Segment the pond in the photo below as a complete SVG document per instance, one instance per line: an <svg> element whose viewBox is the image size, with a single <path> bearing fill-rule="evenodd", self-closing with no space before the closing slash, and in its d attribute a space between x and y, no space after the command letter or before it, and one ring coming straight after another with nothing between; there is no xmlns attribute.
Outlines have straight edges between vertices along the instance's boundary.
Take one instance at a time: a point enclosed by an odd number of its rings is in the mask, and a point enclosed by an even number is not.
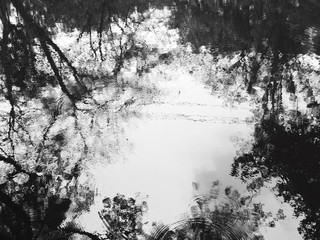
<svg viewBox="0 0 320 240"><path fill-rule="evenodd" d="M1 48L0 77L1 93L0 196L0 237L6 239L244 239L320 239L319 219L320 147L319 125L320 23L320 4L314 0L259 1L239 0L110 1L98 0L91 2L81 0L53 2L49 0L6 0L1 3Z"/></svg>

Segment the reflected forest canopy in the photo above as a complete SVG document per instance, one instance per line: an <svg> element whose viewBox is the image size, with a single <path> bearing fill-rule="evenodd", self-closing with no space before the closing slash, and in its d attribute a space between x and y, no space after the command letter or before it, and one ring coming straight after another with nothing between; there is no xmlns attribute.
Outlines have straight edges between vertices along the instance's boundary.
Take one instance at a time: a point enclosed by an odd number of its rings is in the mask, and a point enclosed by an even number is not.
<svg viewBox="0 0 320 240"><path fill-rule="evenodd" d="M190 0L186 1L154 0L59 0L0 0L0 7L0 125L0 239L75 239L80 236L84 239L137 239L139 235L149 239L264 239L256 232L262 221L270 216L258 204L252 205L252 196L258 194L263 186L273 184L274 193L292 206L296 216L302 216L299 232L304 239L320 239L320 103L319 65L320 45L320 3L316 0ZM157 94L157 90L144 84L144 76L161 64L168 66L177 57L183 58L185 53L210 55L210 68L223 58L234 59L231 64L218 70L230 79L235 76L243 91L235 91L232 99L227 96L235 82L207 80L206 85L213 90L225 91L226 101L233 102L249 95L255 105L253 119L247 122L255 124L253 143L248 149L239 151L231 167L231 175L240 179L247 184L248 196L242 196L230 187L225 189L222 195L226 200L213 211L209 209L210 202L218 198L216 194L197 197L189 218L173 230L168 226L157 222L151 235L143 233L141 220L147 201L138 203L135 199L118 195L103 199L103 204L107 206L100 213L101 220L106 226L111 234L101 235L87 231L71 221L66 223L67 214L72 220L89 209L98 193L85 170L88 165L113 156L110 149L99 150L99 140L88 140L93 134L104 138L102 129L112 129L117 123L109 109L113 108L125 119L125 110L141 97L148 100ZM152 22L156 9L167 9L171 13L168 20L161 23L179 32L179 44L190 51L170 52L148 43L139 34L140 28L155 29L158 24ZM101 102L96 94L112 86L116 88L115 95L120 95L130 86L141 95L123 100L111 99ZM138 81L132 84L124 79L123 72L129 61L137 61L135 69ZM65 49L57 43L58 35L75 37L79 49ZM213 189L220 185L215 181Z"/></svg>

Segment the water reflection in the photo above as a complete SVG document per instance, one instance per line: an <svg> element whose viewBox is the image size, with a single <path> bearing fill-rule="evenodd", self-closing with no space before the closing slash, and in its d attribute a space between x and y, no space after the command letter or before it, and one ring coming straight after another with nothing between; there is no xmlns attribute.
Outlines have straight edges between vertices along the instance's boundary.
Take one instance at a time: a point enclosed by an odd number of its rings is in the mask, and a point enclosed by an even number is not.
<svg viewBox="0 0 320 240"><path fill-rule="evenodd" d="M85 210L92 202L94 196L93 192L80 188L78 189L74 186L68 186L72 179L60 179L54 180L51 175L47 174L42 176L28 173L12 175L14 176L13 180L7 179L7 182L1 184L1 190L0 194L1 204L1 216L0 221L1 225L0 232L1 239L67 239L75 233L83 231L75 226L70 226L64 230L58 229L66 217L66 212L70 209L72 201L75 207L73 210L78 213ZM81 195L85 200L81 201ZM63 192L69 192L65 195Z"/></svg>
<svg viewBox="0 0 320 240"><path fill-rule="evenodd" d="M103 77L118 84L118 75L128 60L146 61L149 55L155 58L146 65L136 67L137 76L142 77L158 65L170 65L178 55L148 46L134 42L133 33L125 32L138 20L144 20L146 16L140 13L153 7L167 7L173 11L170 26L179 29L181 42L188 45L192 52L217 56L239 53L239 60L228 69L224 69L226 74L241 75L249 93L253 95L263 91L262 99L257 100L262 111L256 111L255 119L257 123L254 134L255 142L250 150L237 157L232 165L232 175L248 183L247 190L257 191L274 178L280 179L274 190L276 194L281 196L294 207L296 215L304 215L300 230L306 239L320 239L319 226L319 153L320 146L319 127L319 104L316 99L319 92L317 81L319 70L307 65L301 54L320 54L319 27L319 3L311 0L261 1L207 1L96 1L92 3L85 1L60 1L54 4L50 1L28 1L9 0L1 2L1 72L1 84L5 96L2 100L9 103L3 115L3 122L7 128L2 132L4 149L0 160L14 169L5 168L4 180L1 184L1 233L3 238L29 239L36 238L66 238L76 231L92 238L98 237L72 226L63 230L58 230L73 202L78 209L73 209L74 213L80 212L93 203L94 190L92 186L83 186L77 182L80 172L68 157L80 164L90 152L76 115L75 103L91 93L79 79L71 63L50 39L59 24L63 26L62 30L67 33L79 28L78 41L87 33L94 60L103 63L107 57L106 51L111 49L115 68ZM197 138L197 133L206 136L208 129L190 129L186 127L172 126L166 128L168 135L161 135L168 145L155 143L153 151L140 148L143 157L141 167L148 166L147 156L172 168L171 159L175 168L167 180L175 181L176 191L179 187L176 179L182 167L188 168L185 174L184 185L194 169L200 169L198 179L204 176L204 169L211 174L210 168L226 169L226 163L210 162L214 155L220 159L231 158L227 144L217 149L212 139ZM225 229L218 232L207 228L209 211L202 214L202 209L207 203L200 200L196 214L182 224L188 229L179 228L177 233L168 227L171 236L161 236L165 238L185 237L205 239L221 236ZM44 114L35 115L33 106L29 119L44 117L48 124L36 139L37 144L32 144L30 132L37 127L25 129L31 125L22 113L21 107L28 107L25 101L36 105L39 101ZM49 61L65 97L60 99L69 111L65 116L63 106L47 95L41 95L42 88L57 87L53 75L37 68L38 57L43 66ZM47 134L58 118L74 118L74 130L66 141L62 135L51 136ZM51 46L62 62L68 66L77 83L64 84L62 75L54 61ZM78 136L82 150L76 149L80 156L68 155L66 149L74 135ZM82 125L97 124L97 135L101 135L102 126L109 128L110 118L94 121L94 114ZM119 45L103 47L103 35L111 39L118 37ZM121 107L116 106L118 113L134 104L138 98L128 98ZM204 148L197 148L199 139L215 152L206 153ZM182 138L188 139L190 145L180 145L173 149L174 143L180 142ZM288 96L296 106L289 110L284 100ZM34 155L27 151L32 145L36 153L44 153L34 161ZM124 91L126 82L120 78L117 92ZM17 148L28 149L21 153L18 162L14 155ZM39 43L33 39L39 40L46 59L37 51ZM218 220L227 222L235 220L232 213L229 217ZM111 25L118 25L118 35L112 33ZM170 138L168 129L177 135L178 139ZM104 110L109 109L108 103L104 106L91 104ZM233 84L229 77L228 81L223 81L223 87ZM231 213L229 205L223 205L224 212ZM103 160L107 154L105 150L98 153ZM126 227L133 228L128 222L130 217L125 216ZM21 18L16 16L10 4L15 7ZM213 133L216 141L221 140L219 134ZM97 35L95 42L91 41L93 32ZM153 189L155 196L159 196L159 189ZM203 159L201 164L195 161L196 157ZM160 179L169 175L155 175ZM67 165L72 171L63 171ZM92 85L102 83L93 80ZM163 155L162 149L170 150ZM239 94L239 99L248 100ZM179 117L186 118L185 112ZM300 108L305 103L307 109ZM260 213L258 205L255 213ZM218 208L216 215L221 216ZM195 70L188 70L192 75ZM171 194L179 195L172 190ZM22 156L28 156L27 161ZM166 203L171 204L170 198Z"/></svg>
<svg viewBox="0 0 320 240"><path fill-rule="evenodd" d="M182 1L177 4L177 9L174 21L177 27L184 29L184 40L194 44L196 50L209 43L214 51L235 51L253 49L260 57L268 59L270 66L270 77L266 84L262 84L258 73L264 63L260 60L253 58L248 81L248 89L251 93L252 86L257 84L266 91L261 102L264 110L261 120L257 125L254 133L255 142L250 152L242 155L235 159L232 170L232 175L240 177L243 181L248 181L248 189L260 189L264 183L275 177L280 177L274 192L294 207L296 216L304 215L305 219L301 221L299 232L307 239L319 239L319 195L317 191L319 187L319 147L318 104L314 99L313 91L318 91L308 85L308 79L301 79L299 83L291 81L294 77L290 72L298 71L298 75L304 72L308 75L308 71L292 63L297 55L309 52L319 53L319 37L318 33L319 25L316 15L311 9L318 9L320 4L310 1L287 1L268 3L264 1L214 1L210 2L188 3ZM308 112L299 109L285 110L282 101L283 84L286 88L285 94L290 93L294 99L300 92L295 91L299 84L303 85L309 90L303 102L308 102Z"/></svg>
<svg viewBox="0 0 320 240"><path fill-rule="evenodd" d="M174 1L175 5L175 13L172 25L181 29L182 39L193 44L196 51L202 46L210 46L213 51L219 53L253 49L260 53L266 53L269 47L274 51L278 51L284 54L293 54L302 53L312 49L319 49L319 44L317 30L319 27L319 17L316 10L320 7L318 3L314 1L308 1L288 0L279 2L275 1L219 1L214 0L212 1Z"/></svg>
<svg viewBox="0 0 320 240"><path fill-rule="evenodd" d="M34 10L33 14L43 24L53 29L56 23L61 23L64 27L64 31L69 31L77 28L83 32L104 31L108 32L111 23L118 18L126 19L132 13L136 11L142 13L152 7L168 7L173 10L172 27L180 29L182 41L192 43L196 52L202 46L210 46L213 52L220 53L254 49L256 51L261 53L266 52L269 46L274 51L279 51L284 54L291 54L304 53L311 50L319 54L319 2L310 0L302 1L298 0L272 1L263 0L259 1L242 0L238 1L203 0L199 1L173 0L159 1L155 0L139 1L127 1L123 2L111 1L107 2L100 0L90 4L84 1L77 1L77 3L67 1L51 4L51 1L44 0L40 2L27 1Z"/></svg>
<svg viewBox="0 0 320 240"><path fill-rule="evenodd" d="M190 205L190 209L179 221L165 225L156 226L152 236L155 239L238 239L244 239L248 238L257 239L261 238L256 231L260 221L267 216L263 212L261 206L257 205L251 205L250 196L241 196L238 191L229 186L222 190L219 181L214 181L211 186L208 192L204 194L199 194L198 191L201 186L197 183L193 182L194 195L193 200Z"/></svg>
<svg viewBox="0 0 320 240"><path fill-rule="evenodd" d="M248 183L248 189L259 189L267 182L276 177L279 179L274 189L276 194L283 197L285 201L290 203L294 207L295 215L304 217L300 225L299 231L303 234L306 239L315 239L319 237L319 232L318 228L319 222L319 204L320 200L318 192L319 187L319 160L320 147L319 140L319 126L312 121L296 122L291 119L287 119L287 125L273 119L267 119L262 121L256 126L255 133L255 142L250 152L244 154L236 158L232 170L232 175L237 176ZM301 116L302 119L307 116Z"/></svg>

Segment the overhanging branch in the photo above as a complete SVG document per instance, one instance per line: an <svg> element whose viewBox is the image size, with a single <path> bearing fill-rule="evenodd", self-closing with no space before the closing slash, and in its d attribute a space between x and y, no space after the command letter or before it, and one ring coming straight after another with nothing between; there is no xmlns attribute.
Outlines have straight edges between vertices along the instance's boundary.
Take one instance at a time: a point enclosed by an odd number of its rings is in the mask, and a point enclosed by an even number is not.
<svg viewBox="0 0 320 240"><path fill-rule="evenodd" d="M27 11L23 5L19 0L11 0L12 4L28 26L28 30L33 32L34 35L40 40L41 46L48 60L51 67L54 72L62 91L69 97L72 102L74 102L74 98L67 88L63 81L62 76L61 76L50 52L49 47L50 45L55 52L59 55L60 59L65 62L72 71L75 79L77 83L83 87L86 87L80 83L77 72L75 68L56 44L52 40L46 33L43 28L42 28L36 23L34 21L31 15Z"/></svg>

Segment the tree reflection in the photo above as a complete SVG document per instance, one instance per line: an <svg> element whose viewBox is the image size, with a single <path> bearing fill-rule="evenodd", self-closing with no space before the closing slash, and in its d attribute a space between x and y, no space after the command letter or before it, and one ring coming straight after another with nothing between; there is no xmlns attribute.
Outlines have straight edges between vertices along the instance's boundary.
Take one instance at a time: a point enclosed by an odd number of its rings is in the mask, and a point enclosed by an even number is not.
<svg viewBox="0 0 320 240"><path fill-rule="evenodd" d="M125 198L125 196L121 194L117 194L116 196L111 199L107 197L102 200L103 204L103 208L99 215L106 228L106 235L104 239L138 239L144 237L144 233L142 228L144 223L143 220L143 215L148 211L148 206L146 201L142 201L138 202L133 198Z"/></svg>
<svg viewBox="0 0 320 240"><path fill-rule="evenodd" d="M264 184L274 178L278 179L277 183L274 190L277 195L282 196L284 200L292 205L296 216L305 216L300 225L299 231L304 235L305 239L318 239L320 235L319 227L320 201L320 197L318 193L320 186L320 178L319 174L320 168L320 141L319 137L320 129L319 124L305 118L307 117L298 113L297 118L280 119L273 114L267 117L262 118L261 122L256 125L254 135L254 143L250 152L241 155L235 159L232 168L232 175L239 177L248 184L249 189L259 190Z"/></svg>
<svg viewBox="0 0 320 240"><path fill-rule="evenodd" d="M20 165L16 165L14 171L8 171L5 181L2 181L0 188L0 216L0 234L1 238L10 239L47 239L50 234L50 239L66 239L74 233L79 233L87 235L93 239L97 239L94 235L85 232L75 226L66 226L64 229L59 227L66 217L65 214L69 209L72 201L76 202L79 207L78 212L85 210L88 205L92 204L93 192L88 192L86 196L86 203L80 208L79 195L75 190L68 186L62 187L58 184L59 180L54 178L51 174L44 174L39 171L33 172L29 172L19 168ZM7 162L11 161L10 158L1 157L2 160ZM71 180L65 179L61 179L65 183ZM67 195L63 194L64 191L68 191ZM83 190L80 195L85 193ZM72 198L70 194L73 194Z"/></svg>
<svg viewBox="0 0 320 240"><path fill-rule="evenodd" d="M298 71L298 78L308 90L308 97L314 96L309 81L304 75L312 70L303 70L297 56L301 53L313 52L320 55L319 17L320 3L312 0L258 1L249 0L229 1L216 0L130 1L111 1L99 0L92 2L85 0L44 1L24 0L2 0L0 4L1 34L0 63L2 101L7 103L5 112L1 112L1 128L0 160L4 165L0 189L1 237L8 239L31 239L37 237L45 239L49 236L62 234L61 238L69 236L74 231L95 239L95 236L74 227L59 229L72 200L85 210L93 201L93 190L86 186L80 186L77 181L81 174L83 159L87 159L89 149L83 132L79 126L79 116L85 116L76 105L84 99L95 103L82 110L91 113L90 124L91 131L97 110L108 108L95 102L85 82L85 77L96 80L93 74L78 71L66 54L51 39L60 24L63 32L70 32L75 29L79 29L78 41L87 33L96 65L110 57L115 63L112 70L107 74L106 81L115 81L126 60L134 58L146 63L147 55L154 51L142 42L135 42L133 28L139 26L147 17L141 13L153 7L170 7L172 13L171 26L180 30L182 42L191 44L195 52L207 45L213 55L239 52L239 61L226 71L240 69L248 91L253 94L255 85L265 90L261 103L262 109L260 121L255 130L255 143L250 151L235 159L232 174L248 182L248 189L257 190L274 177L281 179L277 185L277 193L293 205L297 215L305 215L300 230L306 238L319 239L319 183L320 141L318 120L294 110L289 112L284 109L282 98L283 87L294 99L297 94L293 71ZM141 76L158 63L169 63L173 57L170 52L156 55L158 60L139 67L137 73ZM81 156L72 156L72 159L63 158L63 154L68 155L67 148L72 145L70 138L80 138L76 145ZM50 131L55 125L71 118L73 131ZM58 88L62 91L61 104L43 92ZM32 123L37 117L45 122L39 134L34 133L41 128ZM309 106L313 115L317 115L318 103L312 101ZM112 46L112 56L106 51L109 43L116 40L120 43ZM111 24L119 27L121 33L113 34ZM124 107L134 103L134 98L124 101ZM194 228L205 225L198 218ZM97 35L94 42L93 33Z"/></svg>
<svg viewBox="0 0 320 240"><path fill-rule="evenodd" d="M222 188L220 182L217 180L212 183L211 190L207 193L199 193L199 183L192 183L195 191L193 200L190 204L190 212L186 213L179 221L168 224L155 224L155 228L150 238L155 240L164 239L168 240L175 239L185 239L189 240L194 239L207 240L212 239L241 240L239 239L258 240L264 240L263 236L259 234L259 228L262 226L274 227L276 221L284 219L282 209L277 213L277 219L272 217L272 213L264 211L262 203L252 203L253 195L247 194L242 195L235 189L230 186Z"/></svg>
<svg viewBox="0 0 320 240"><path fill-rule="evenodd" d="M264 52L266 44L275 50L280 52L293 54L302 52L308 50L308 37L306 30L310 28L319 28L319 17L316 10L320 8L319 3L312 1L300 1L296 0L276 1L253 1L247 0L233 1L205 0L203 1L173 1L176 9L173 24L177 27L182 30L183 41L194 43L196 51L203 45L210 45L213 50L218 50L218 52L229 52L243 50L248 50L252 48L259 53Z"/></svg>

